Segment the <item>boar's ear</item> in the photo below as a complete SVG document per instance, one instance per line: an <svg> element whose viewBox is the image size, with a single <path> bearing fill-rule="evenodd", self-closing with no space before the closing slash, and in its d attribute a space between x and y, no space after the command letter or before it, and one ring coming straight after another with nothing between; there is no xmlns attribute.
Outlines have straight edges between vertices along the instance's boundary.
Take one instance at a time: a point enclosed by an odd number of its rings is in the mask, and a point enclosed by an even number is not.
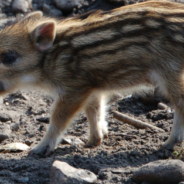
<svg viewBox="0 0 184 184"><path fill-rule="evenodd" d="M30 13L25 16L22 20L23 21L24 21L31 18L34 19L41 19L43 17L43 13L40 11L37 11Z"/></svg>
<svg viewBox="0 0 184 184"><path fill-rule="evenodd" d="M52 47L55 37L56 33L56 23L53 21L46 21L48 22L44 22L38 25L31 33L31 37L34 43L38 50L42 51L42 52L46 51Z"/></svg>

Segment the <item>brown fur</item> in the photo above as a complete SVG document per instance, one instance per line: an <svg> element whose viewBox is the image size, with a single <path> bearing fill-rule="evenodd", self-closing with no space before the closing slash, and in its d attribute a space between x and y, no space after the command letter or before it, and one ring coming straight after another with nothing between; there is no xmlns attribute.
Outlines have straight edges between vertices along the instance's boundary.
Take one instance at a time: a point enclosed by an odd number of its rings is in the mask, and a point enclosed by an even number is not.
<svg viewBox="0 0 184 184"><path fill-rule="evenodd" d="M179 142L184 140L184 53L184 5L178 3L149 1L143 3L127 6L107 12L97 11L91 14L88 13L84 15L60 21L55 19L43 17L39 11L29 15L15 24L9 26L0 32L0 90L2 94L21 87L36 86L53 91L56 100L49 128L45 136L38 146L32 150L32 153L40 153L47 147L47 154L54 150L74 116L82 109L84 109L90 123L90 139L86 146L94 146L99 145L104 137L107 137L107 128L105 120L105 97L112 91L136 88L143 85L153 85L158 86L160 92L169 98L175 107L174 125L170 137L164 145L167 148L172 148L175 142ZM11 64L4 64L4 53L14 52L17 58L15 62Z"/></svg>

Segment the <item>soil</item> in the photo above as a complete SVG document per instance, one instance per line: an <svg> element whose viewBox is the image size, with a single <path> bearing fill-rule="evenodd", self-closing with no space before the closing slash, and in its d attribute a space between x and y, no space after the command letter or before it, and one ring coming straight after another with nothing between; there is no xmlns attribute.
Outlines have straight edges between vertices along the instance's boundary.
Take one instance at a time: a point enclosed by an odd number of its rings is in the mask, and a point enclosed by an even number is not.
<svg viewBox="0 0 184 184"><path fill-rule="evenodd" d="M81 145L59 144L57 148L52 155L46 157L39 155L28 156L27 151L19 152L0 153L0 184L16 184L20 183L37 184L48 184L51 166L54 160L64 161L77 168L87 169L95 173L98 177L97 184L106 184L110 183L121 184L133 184L135 183L131 180L132 174L136 169L145 164L160 159L164 159L173 158L173 152L167 150L161 149L161 145L166 141L170 133L173 121L173 111L171 107L166 110L160 110L157 108L157 104L161 99L155 99L154 103L146 103L136 95L133 95L116 101L109 104L107 119L109 126L109 136L100 146L91 149L85 148ZM4 145L8 143L17 142L21 142L34 147L41 139L45 133L48 126L48 119L50 116L50 108L53 102L52 98L49 95L39 91L23 91L11 94L3 98L3 101L0 105L0 112L7 114L12 118L12 121L2 122L0 124L8 124L11 126L12 132L9 138L0 143L0 145ZM112 113L113 110L117 110L131 116L143 121L148 122L153 125L161 128L166 132L162 133L147 129L145 130L141 130L129 125L114 119ZM79 139L85 143L87 142L89 135L89 126L85 114L81 113L70 128L66 134ZM108 5L107 9L120 5L115 5L111 2L107 1L106 4Z"/></svg>
<svg viewBox="0 0 184 184"><path fill-rule="evenodd" d="M28 156L27 151L19 152L1 153L0 164L0 183L5 184L23 183L36 184L45 184L49 183L50 168L54 160L59 160L64 161L75 167L80 168L87 169L98 175L98 184L115 183L133 184L131 177L134 170L147 163L160 159L167 159L172 157L172 152L167 150L160 149L163 142L168 138L173 120L173 112L170 108L167 110L159 110L155 105L144 105L138 97L134 95L134 96L125 98L109 104L107 119L109 126L109 137L103 141L101 145L92 149L85 148L81 145L60 144L51 156L47 157L39 155ZM3 102L0 106L0 110L12 118L11 126L12 128L12 132L11 137L0 143L2 145L14 142L21 142L30 145L33 147L40 141L46 131L48 124L47 120L50 115L50 108L53 102L51 97L39 91L31 91L27 92L24 91L11 94L4 98ZM116 120L112 117L112 110L117 110L161 128L166 131L164 133L156 132L148 129L144 130L137 129L127 124L125 124ZM79 139L86 143L89 136L89 127L86 116L82 113L78 117L75 122L68 131L66 134ZM10 124L9 120L8 122L4 124Z"/></svg>

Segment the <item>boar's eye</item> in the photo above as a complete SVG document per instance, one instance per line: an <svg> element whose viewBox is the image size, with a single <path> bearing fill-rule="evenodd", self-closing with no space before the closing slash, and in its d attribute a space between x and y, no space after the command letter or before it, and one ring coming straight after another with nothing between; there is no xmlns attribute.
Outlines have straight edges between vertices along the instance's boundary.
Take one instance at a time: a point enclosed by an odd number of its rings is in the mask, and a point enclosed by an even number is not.
<svg viewBox="0 0 184 184"><path fill-rule="evenodd" d="M5 65L10 65L14 63L14 61L15 63L18 57L18 54L15 52L8 52L6 53L1 53L0 56L0 62L1 62Z"/></svg>

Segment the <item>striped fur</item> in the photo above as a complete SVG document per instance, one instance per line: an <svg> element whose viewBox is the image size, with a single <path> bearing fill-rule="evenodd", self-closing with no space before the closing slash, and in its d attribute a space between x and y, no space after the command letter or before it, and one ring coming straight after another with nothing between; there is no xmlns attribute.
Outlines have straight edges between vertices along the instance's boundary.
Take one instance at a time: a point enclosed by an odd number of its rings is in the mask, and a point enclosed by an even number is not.
<svg viewBox="0 0 184 184"><path fill-rule="evenodd" d="M9 92L11 90L27 86L36 86L53 91L56 100L49 128L45 136L38 146L32 150L32 153L39 153L43 151L46 146L48 154L54 150L74 116L82 109L86 112L90 125L90 139L86 146L94 146L99 145L104 137L107 137L107 124L105 121L105 100L109 92L119 90L132 89L144 85L153 85L158 86L160 92L170 98L175 110L174 124L170 137L163 147L172 148L175 142L184 141L184 69L184 5L165 1L150 1L132 5L105 12L98 11L71 18L64 20L60 20L44 17L38 12L29 15L4 29L0 32L0 61L3 60L1 55L11 51L19 56L14 64L7 66L0 62L0 81L1 93Z"/></svg>

